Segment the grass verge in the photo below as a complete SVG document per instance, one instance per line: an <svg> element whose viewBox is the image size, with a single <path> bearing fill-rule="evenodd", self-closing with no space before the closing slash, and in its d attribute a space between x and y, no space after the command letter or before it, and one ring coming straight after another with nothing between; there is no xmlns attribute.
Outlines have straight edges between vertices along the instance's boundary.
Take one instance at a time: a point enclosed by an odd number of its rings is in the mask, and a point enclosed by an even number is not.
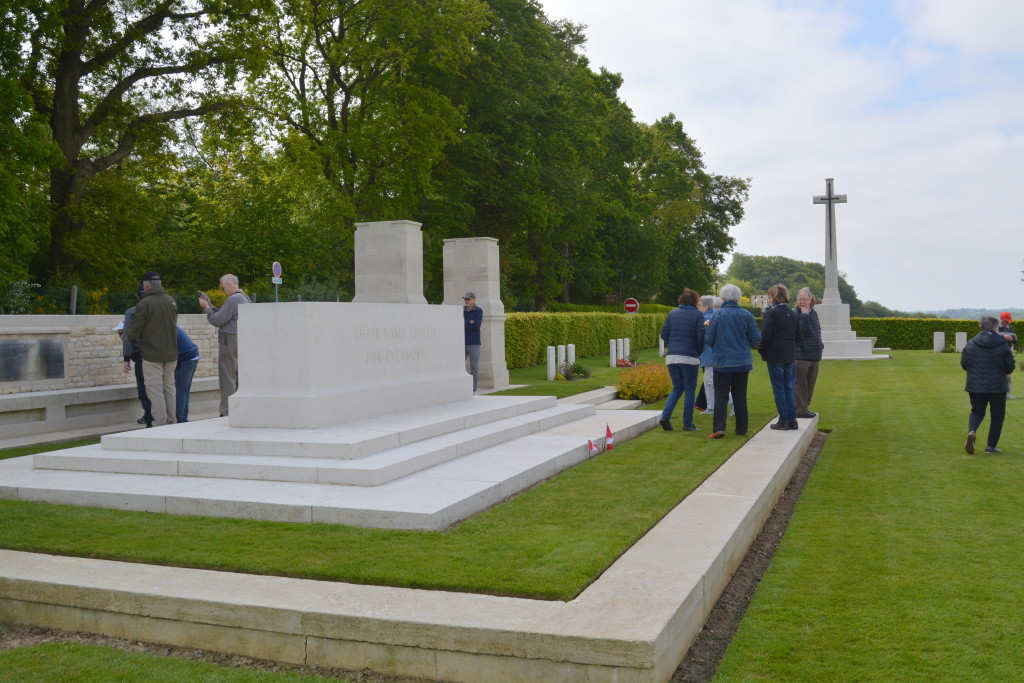
<svg viewBox="0 0 1024 683"><path fill-rule="evenodd" d="M33 681L39 683L65 683L72 680L78 683L108 683L112 681L138 681L176 683L202 682L233 683L322 683L324 679L293 673L266 672L247 669L234 669L212 663L192 661L171 657L160 657L145 653L125 652L116 648L66 643L48 643L40 645L0 652L0 669L7 681Z"/></svg>
<svg viewBox="0 0 1024 683"><path fill-rule="evenodd" d="M1019 581L1024 558L1021 530L1024 519L1024 401L1008 401L1000 455L983 454L989 420L979 430L979 453L970 457L963 450L970 408L958 355L895 351L893 361L823 363L814 402L831 432L775 557L721 665L716 680L857 681L1020 681L1024 667L1024 594Z"/></svg>

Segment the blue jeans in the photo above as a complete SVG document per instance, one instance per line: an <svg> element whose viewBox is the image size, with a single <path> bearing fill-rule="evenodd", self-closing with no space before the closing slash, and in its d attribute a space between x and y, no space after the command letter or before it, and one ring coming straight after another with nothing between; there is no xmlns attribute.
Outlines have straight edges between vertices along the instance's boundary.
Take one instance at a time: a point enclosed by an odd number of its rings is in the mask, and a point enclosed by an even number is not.
<svg viewBox="0 0 1024 683"><path fill-rule="evenodd" d="M196 359L184 361L179 360L174 371L174 378L176 393L176 422L180 423L188 421L189 402L190 390L194 374L200 359Z"/></svg>
<svg viewBox="0 0 1024 683"><path fill-rule="evenodd" d="M796 418L795 400L793 391L794 363L782 363L768 362L767 366L775 402L779 416L779 422L794 422Z"/></svg>
<svg viewBox="0 0 1024 683"><path fill-rule="evenodd" d="M670 421L675 407L681 395L684 395L683 422L684 428L693 427L693 418L694 402L699 366L679 363L671 363L667 367L674 387L666 400L665 407L662 414L663 419Z"/></svg>

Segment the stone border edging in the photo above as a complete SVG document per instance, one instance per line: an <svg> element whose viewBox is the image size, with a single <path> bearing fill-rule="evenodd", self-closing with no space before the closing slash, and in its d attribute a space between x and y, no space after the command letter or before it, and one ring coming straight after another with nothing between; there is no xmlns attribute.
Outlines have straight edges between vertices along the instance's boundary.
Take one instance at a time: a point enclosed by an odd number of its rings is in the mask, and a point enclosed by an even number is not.
<svg viewBox="0 0 1024 683"><path fill-rule="evenodd" d="M817 430L817 419L801 420L800 431L760 431L573 601L563 602L337 583L0 551L0 618L7 621L89 632L316 666L374 670L391 674L451 680L524 680L668 682L785 487Z"/></svg>

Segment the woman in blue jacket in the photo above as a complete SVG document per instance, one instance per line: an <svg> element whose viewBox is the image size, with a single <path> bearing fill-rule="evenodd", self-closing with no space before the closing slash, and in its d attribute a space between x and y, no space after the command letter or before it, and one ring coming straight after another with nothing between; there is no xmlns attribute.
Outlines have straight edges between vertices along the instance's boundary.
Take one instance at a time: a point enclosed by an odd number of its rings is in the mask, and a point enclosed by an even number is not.
<svg viewBox="0 0 1024 683"><path fill-rule="evenodd" d="M694 399L700 362L700 356L704 346L705 330L703 314L696 308L699 296L694 290L684 289L678 300L679 304L678 308L670 312L665 321L661 334L666 346L666 363L673 385L672 391L666 400L660 423L663 429L667 431L672 430L671 417L680 396L684 396L683 423L683 431L697 431L698 429L693 423Z"/></svg>
<svg viewBox="0 0 1024 683"><path fill-rule="evenodd" d="M723 304L710 321L705 341L713 350L715 401L712 433L708 438L722 438L725 433L729 394L732 394L736 420L735 428L736 434L742 436L746 434L749 426L749 419L747 403L747 388L749 372L753 369L751 349L759 347L761 334L753 315L738 305L742 293L738 286L730 284L723 287L720 294Z"/></svg>

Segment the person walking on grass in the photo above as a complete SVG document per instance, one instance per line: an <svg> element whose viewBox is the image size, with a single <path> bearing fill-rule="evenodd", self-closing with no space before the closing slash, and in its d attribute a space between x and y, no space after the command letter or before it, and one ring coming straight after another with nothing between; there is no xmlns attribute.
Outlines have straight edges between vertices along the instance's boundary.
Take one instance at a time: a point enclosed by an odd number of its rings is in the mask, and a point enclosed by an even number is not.
<svg viewBox="0 0 1024 683"><path fill-rule="evenodd" d="M986 407L990 408L991 418L985 452L994 454L1002 452L997 448L1005 415L1007 393L1009 386L1008 377L1014 370L1015 365L1012 353L1004 338L996 332L999 321L993 316L982 316L979 321L981 331L967 343L961 354L960 365L967 373L965 389L970 395L971 411L969 417L969 428L965 448L967 454L974 454L976 434L985 417Z"/></svg>

